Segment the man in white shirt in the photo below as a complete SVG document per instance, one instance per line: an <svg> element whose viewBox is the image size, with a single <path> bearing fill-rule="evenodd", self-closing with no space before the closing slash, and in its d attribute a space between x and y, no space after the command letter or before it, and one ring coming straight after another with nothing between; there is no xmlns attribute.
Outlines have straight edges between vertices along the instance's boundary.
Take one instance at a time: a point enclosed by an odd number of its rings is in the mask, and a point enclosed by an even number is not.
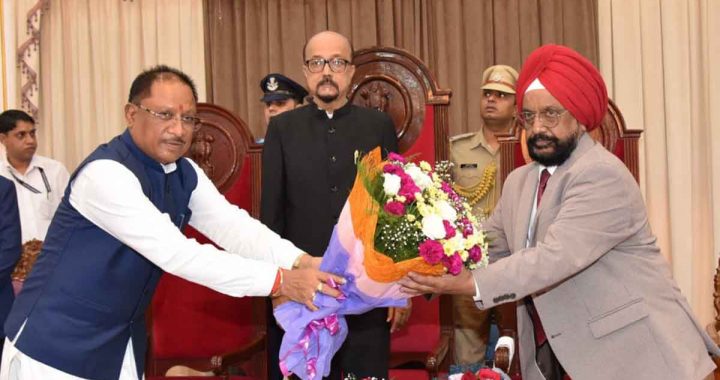
<svg viewBox="0 0 720 380"><path fill-rule="evenodd" d="M232 296L284 296L314 309L313 301L317 292L339 297L330 279L343 283L344 279L318 271L320 260L312 258L249 216L246 212L227 202L196 163L182 156L190 146L193 134L200 122L196 114L197 92L191 79L181 71L159 65L140 74L133 82L125 109L126 132L98 147L75 171L50 227L41 253L15 302L5 325L7 338L0 366L0 379L142 379L147 340L144 315L161 274L167 272ZM181 231L188 223L227 251L185 237Z"/></svg>
<svg viewBox="0 0 720 380"><path fill-rule="evenodd" d="M35 239L43 241L52 218L59 204L68 182L69 174L63 164L55 160L35 154L37 149L37 130L34 119L24 111L11 109L0 114L0 140L6 149L6 155L0 161L0 174L15 183L20 215L22 239L22 243Z"/></svg>

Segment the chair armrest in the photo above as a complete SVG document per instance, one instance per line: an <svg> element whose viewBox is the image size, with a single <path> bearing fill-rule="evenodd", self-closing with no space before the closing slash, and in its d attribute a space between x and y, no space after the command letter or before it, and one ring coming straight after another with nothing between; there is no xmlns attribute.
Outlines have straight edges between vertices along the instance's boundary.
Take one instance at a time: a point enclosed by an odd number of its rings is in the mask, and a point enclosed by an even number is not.
<svg viewBox="0 0 720 380"><path fill-rule="evenodd" d="M426 369L432 373L436 375L439 371L441 363L443 362L448 351L450 343L450 339L452 335L452 331L447 330L443 329L443 330L436 346L428 355L426 362Z"/></svg>
<svg viewBox="0 0 720 380"><path fill-rule="evenodd" d="M715 344L716 344L720 345L720 337L715 323L711 323L706 326L706 331Z"/></svg>
<svg viewBox="0 0 720 380"><path fill-rule="evenodd" d="M212 371L217 375L227 374L229 367L247 362L249 360L255 355L265 350L266 340L266 335L264 333L258 335L252 340L240 347L236 350L222 355L218 355L211 358Z"/></svg>

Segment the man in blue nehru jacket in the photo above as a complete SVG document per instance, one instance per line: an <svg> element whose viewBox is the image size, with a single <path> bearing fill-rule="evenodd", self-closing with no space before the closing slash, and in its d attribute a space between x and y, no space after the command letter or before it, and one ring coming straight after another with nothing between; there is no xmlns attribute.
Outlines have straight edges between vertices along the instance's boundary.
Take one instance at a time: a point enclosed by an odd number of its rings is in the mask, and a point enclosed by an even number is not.
<svg viewBox="0 0 720 380"><path fill-rule="evenodd" d="M11 276L13 270L21 255L21 233L18 204L17 199L16 190L13 182L3 177L0 177L0 322L4 322L11 308L14 298ZM4 339L4 334L2 329L0 329L0 339ZM2 343L0 343L0 349L2 349Z"/></svg>
<svg viewBox="0 0 720 380"><path fill-rule="evenodd" d="M193 133L201 122L196 115L197 92L191 79L181 71L165 66L157 66L142 73L132 82L128 102L124 108L127 131L97 148L73 173L60 205L52 221L41 253L4 326L7 337L0 367L0 379L142 379L146 346L145 312L161 274L167 272L232 296L250 296L285 295L312 308L316 290L336 297L339 293L324 283L332 276L317 270L319 263L236 207L228 203L194 162L181 156L190 148ZM188 223L227 251L186 238L181 231Z"/></svg>

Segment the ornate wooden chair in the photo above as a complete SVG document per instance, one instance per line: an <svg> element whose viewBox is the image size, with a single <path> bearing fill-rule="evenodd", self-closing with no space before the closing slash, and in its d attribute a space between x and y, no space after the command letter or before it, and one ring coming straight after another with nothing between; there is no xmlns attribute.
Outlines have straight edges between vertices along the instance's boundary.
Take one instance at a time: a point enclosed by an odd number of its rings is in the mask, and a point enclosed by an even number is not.
<svg viewBox="0 0 720 380"><path fill-rule="evenodd" d="M354 104L375 109L389 114L395 125L399 141L400 153L433 163L448 158L448 109L451 92L439 88L432 74L421 61L406 51L394 48L375 47L357 51L353 58L356 69L349 97ZM412 313L406 326L391 336L391 379L418 379L436 377L439 371L448 369L448 352L453 331L451 299L445 295L429 301L417 296L413 301Z"/></svg>
<svg viewBox="0 0 720 380"><path fill-rule="evenodd" d="M265 340L265 299L252 297L238 298L227 296L166 273L161 279L148 314L149 346L146 372L148 379L165 376L169 373L195 372L214 374L233 379L250 378L257 379L266 377ZM198 107L198 113L204 123L195 135L188 155L193 158L230 202L249 211L256 216L259 210L259 198L261 149L253 143L253 138L244 122L226 110L214 105L200 103ZM185 233L203 243L209 241L203 236L190 228ZM245 374L250 377L230 376L231 373Z"/></svg>
<svg viewBox="0 0 720 380"><path fill-rule="evenodd" d="M602 125L589 133L595 140L600 142L610 151L623 161L635 178L639 180L638 142L641 132L640 130L628 130L621 113L614 102L610 100L607 114L604 119ZM511 171L531 161L528 154L525 139L525 130L517 125L509 134L498 138L500 145L500 177L503 183ZM502 333L517 339L516 307L513 303L500 306L501 319L498 323ZM502 349L497 351L495 361L497 366L516 378L520 377L519 364L519 357L517 348L512 363L508 363L508 355L507 350Z"/></svg>

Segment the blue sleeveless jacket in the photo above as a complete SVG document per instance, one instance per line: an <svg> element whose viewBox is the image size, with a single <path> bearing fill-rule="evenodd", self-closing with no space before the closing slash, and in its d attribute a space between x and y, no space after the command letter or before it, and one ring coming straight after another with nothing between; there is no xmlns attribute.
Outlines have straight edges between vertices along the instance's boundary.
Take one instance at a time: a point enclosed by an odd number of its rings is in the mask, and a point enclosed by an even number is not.
<svg viewBox="0 0 720 380"><path fill-rule="evenodd" d="M5 334L13 340L25 321L25 326L15 344L20 351L34 359L72 375L92 379L118 379L128 340L132 338L138 377L142 378L146 347L145 311L153 295L162 270L144 257L83 217L69 202L72 186L68 186L61 203L50 225L42 251L14 304L5 324ZM125 166L138 178L143 192L160 211L169 215L176 226L182 229L189 219L188 201L197 184L196 172L186 159L180 159L174 172L166 174L160 164L141 152L126 130L123 134L100 146L80 165L70 178L70 184L84 166L93 161L103 159L113 160Z"/></svg>

